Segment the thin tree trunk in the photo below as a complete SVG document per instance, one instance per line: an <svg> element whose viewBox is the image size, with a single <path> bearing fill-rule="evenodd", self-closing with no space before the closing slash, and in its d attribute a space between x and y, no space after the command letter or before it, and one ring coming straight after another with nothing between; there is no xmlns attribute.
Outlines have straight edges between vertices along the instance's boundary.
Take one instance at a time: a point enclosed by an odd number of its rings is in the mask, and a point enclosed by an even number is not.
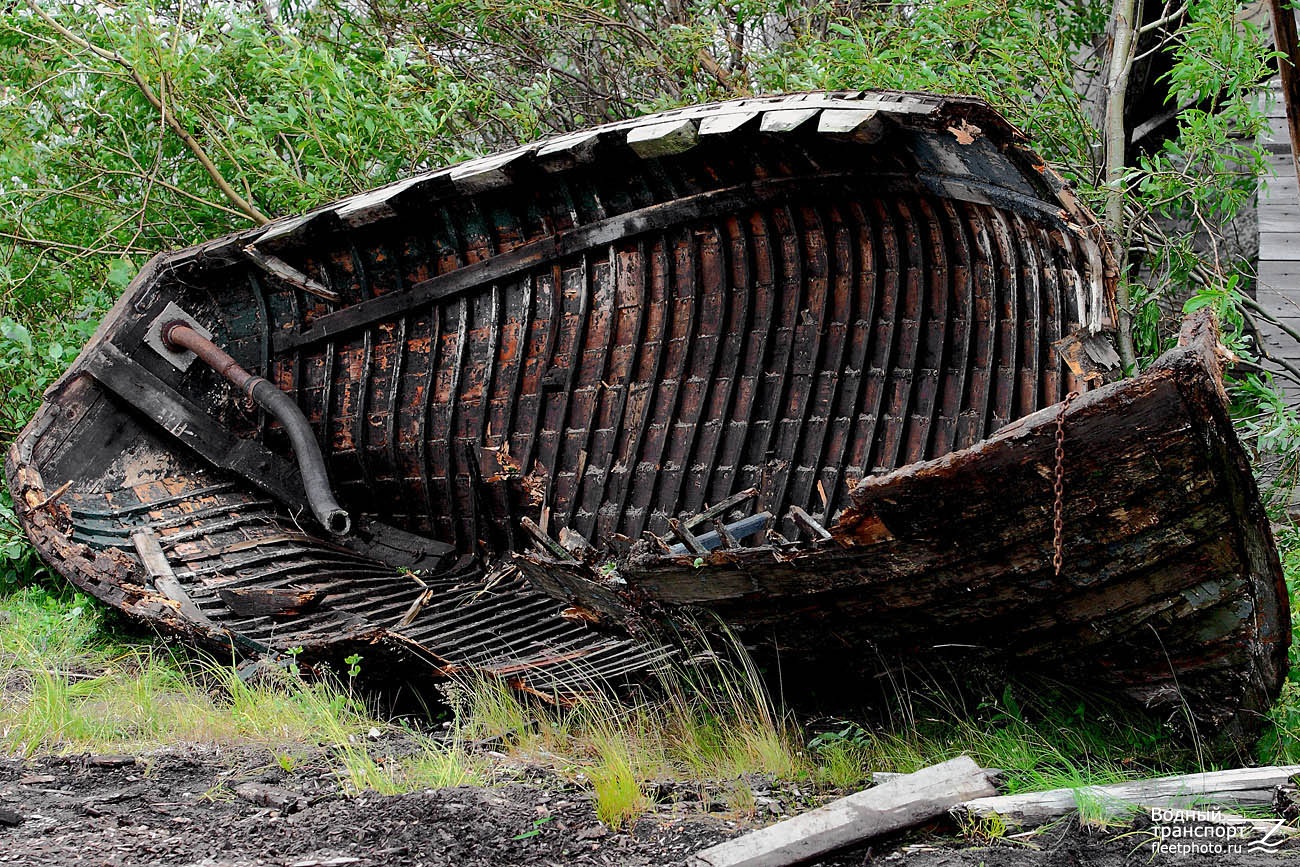
<svg viewBox="0 0 1300 867"><path fill-rule="evenodd" d="M1125 104L1135 33L1134 0L1114 0L1111 19L1113 32L1107 86L1107 100L1104 128L1106 183L1105 225L1112 237L1115 261L1119 267L1120 276L1116 291L1118 349L1122 363L1127 373L1136 372L1136 354L1133 340L1130 298L1125 280L1127 268L1126 230L1124 214L1127 134L1124 119Z"/></svg>
<svg viewBox="0 0 1300 867"><path fill-rule="evenodd" d="M1278 65L1284 103L1292 147L1293 167L1300 180L1300 74L1297 69L1297 61L1300 57L1295 13L1289 3L1284 3L1280 0L1270 0L1275 47L1282 56L1278 60Z"/></svg>

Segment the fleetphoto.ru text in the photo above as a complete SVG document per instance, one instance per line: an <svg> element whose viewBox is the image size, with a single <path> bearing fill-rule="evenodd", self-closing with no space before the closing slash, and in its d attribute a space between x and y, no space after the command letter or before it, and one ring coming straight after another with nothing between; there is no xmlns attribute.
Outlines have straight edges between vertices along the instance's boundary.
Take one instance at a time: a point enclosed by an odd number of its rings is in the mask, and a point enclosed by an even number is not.
<svg viewBox="0 0 1300 867"><path fill-rule="evenodd" d="M1163 808L1153 808L1150 813L1154 824L1150 830L1155 837L1153 848L1161 854L1178 855L1236 854L1244 852L1273 852L1286 838L1282 832L1283 820L1248 820L1237 817L1230 817L1216 811L1203 811Z"/></svg>

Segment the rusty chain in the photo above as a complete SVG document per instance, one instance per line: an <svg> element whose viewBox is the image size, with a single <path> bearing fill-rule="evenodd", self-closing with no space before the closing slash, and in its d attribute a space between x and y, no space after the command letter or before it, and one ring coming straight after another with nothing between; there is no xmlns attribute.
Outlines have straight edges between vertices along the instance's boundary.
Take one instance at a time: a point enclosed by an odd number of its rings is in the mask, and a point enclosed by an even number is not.
<svg viewBox="0 0 1300 867"><path fill-rule="evenodd" d="M1071 391L1060 405L1056 421L1054 496L1053 524L1054 532L1054 549L1053 562L1055 575L1060 576L1063 560L1063 506L1064 484L1064 423L1066 413L1072 401L1079 396L1079 392Z"/></svg>

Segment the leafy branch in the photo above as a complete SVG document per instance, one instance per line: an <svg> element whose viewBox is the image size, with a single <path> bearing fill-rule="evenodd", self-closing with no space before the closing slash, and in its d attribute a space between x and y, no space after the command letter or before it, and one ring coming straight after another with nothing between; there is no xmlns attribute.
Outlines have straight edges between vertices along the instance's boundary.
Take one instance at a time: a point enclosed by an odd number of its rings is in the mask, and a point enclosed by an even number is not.
<svg viewBox="0 0 1300 867"><path fill-rule="evenodd" d="M26 0L27 6L53 30L72 44L122 68L129 79L149 104L159 112L162 120L191 152L228 201L237 209L258 225L263 225L271 221L231 185L200 144L177 118L134 64L117 52L94 44L70 30L42 9L35 0Z"/></svg>

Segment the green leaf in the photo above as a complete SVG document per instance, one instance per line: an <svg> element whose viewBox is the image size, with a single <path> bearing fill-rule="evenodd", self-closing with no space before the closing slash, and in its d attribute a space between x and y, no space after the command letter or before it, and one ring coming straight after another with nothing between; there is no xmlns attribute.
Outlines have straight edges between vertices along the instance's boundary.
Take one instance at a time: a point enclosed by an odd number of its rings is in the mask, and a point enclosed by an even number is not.
<svg viewBox="0 0 1300 867"><path fill-rule="evenodd" d="M135 273L136 269L130 261L118 258L111 261L107 277L108 282L120 290L125 289L129 284Z"/></svg>

